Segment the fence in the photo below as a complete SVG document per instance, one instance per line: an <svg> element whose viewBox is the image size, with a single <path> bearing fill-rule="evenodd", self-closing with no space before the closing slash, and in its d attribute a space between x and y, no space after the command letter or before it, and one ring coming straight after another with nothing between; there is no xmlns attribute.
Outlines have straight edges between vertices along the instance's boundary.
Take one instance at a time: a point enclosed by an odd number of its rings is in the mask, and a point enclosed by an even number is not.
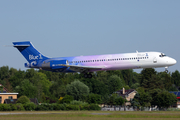
<svg viewBox="0 0 180 120"><path fill-rule="evenodd" d="M104 106L106 107L101 107L101 111L159 111L159 109L155 107L142 107L138 109L137 107L129 107L125 106L127 107L121 106Z"/></svg>

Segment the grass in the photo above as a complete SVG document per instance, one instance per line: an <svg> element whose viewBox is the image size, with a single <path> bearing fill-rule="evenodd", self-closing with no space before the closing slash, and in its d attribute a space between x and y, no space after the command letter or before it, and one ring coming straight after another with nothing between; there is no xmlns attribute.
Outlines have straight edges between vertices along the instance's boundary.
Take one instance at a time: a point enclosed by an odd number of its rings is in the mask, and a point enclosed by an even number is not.
<svg viewBox="0 0 180 120"><path fill-rule="evenodd" d="M130 119L141 120L145 119L152 120L162 120L166 119L179 120L180 118L180 111L158 111L148 112L142 111L136 112L112 111L114 112L108 111L58 111L44 112L31 111L27 112L23 111L25 112L0 112L0 120L57 120L61 119L62 120L66 120L70 119L77 120L81 119L84 120L102 120L107 119L105 120L116 119L121 119L132 120ZM11 113L12 114L5 115L3 115L7 113Z"/></svg>

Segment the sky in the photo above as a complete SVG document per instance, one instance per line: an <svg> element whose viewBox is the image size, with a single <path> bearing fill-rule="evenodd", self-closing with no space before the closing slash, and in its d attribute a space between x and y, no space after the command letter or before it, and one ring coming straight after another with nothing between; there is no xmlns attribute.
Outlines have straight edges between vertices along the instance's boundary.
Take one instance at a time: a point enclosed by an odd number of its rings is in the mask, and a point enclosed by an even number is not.
<svg viewBox="0 0 180 120"><path fill-rule="evenodd" d="M180 49L179 44L180 46L180 0L160 0L156 1L148 0L77 0L1 0L0 3L0 67L7 66L22 70L26 70L23 64L27 62L24 57L20 54L18 50L12 47L4 47L4 45L12 45L12 42L19 41L31 41L36 48L43 54L50 57L63 57L85 55L113 54L122 53L129 53L137 51L141 52L156 51L165 53L168 56L177 60L177 64L168 68L169 72L173 72L176 70L180 71L180 55L179 53ZM160 72L165 70L165 68L157 68L156 70ZM133 70L139 72L142 70Z"/></svg>

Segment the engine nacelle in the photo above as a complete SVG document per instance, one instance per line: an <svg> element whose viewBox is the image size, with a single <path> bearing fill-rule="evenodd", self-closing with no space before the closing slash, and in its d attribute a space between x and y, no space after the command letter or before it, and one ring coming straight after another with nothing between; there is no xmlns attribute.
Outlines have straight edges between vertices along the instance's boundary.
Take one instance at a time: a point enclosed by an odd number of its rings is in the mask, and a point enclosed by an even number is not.
<svg viewBox="0 0 180 120"><path fill-rule="evenodd" d="M62 66L62 64L63 64L67 65L68 63L68 61L66 60L54 60L50 61L46 63L42 63L41 68L44 69L63 69L68 68L66 66Z"/></svg>

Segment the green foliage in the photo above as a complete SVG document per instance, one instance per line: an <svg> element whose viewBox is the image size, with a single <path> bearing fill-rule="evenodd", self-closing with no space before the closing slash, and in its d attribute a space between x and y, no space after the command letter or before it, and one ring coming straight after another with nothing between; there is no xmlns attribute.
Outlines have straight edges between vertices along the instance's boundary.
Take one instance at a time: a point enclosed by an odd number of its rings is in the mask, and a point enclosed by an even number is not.
<svg viewBox="0 0 180 120"><path fill-rule="evenodd" d="M80 100L83 96L84 95L88 95L89 94L89 90L88 86L87 86L83 83L78 80L73 81L75 82L71 82L71 84L68 84L66 88L66 90L67 94L73 96L75 100Z"/></svg>
<svg viewBox="0 0 180 120"><path fill-rule="evenodd" d="M26 103L23 105L26 111L31 111L36 109L36 105L34 103L30 102L28 103Z"/></svg>
<svg viewBox="0 0 180 120"><path fill-rule="evenodd" d="M133 70L131 69L127 70L121 70L121 73L125 82L125 84L131 86L132 84L132 80Z"/></svg>
<svg viewBox="0 0 180 120"><path fill-rule="evenodd" d="M145 81L143 80L148 80L153 76L151 75L156 75L157 72L156 72L154 68L146 68L148 69L143 69L141 72L140 84L141 84Z"/></svg>
<svg viewBox="0 0 180 120"><path fill-rule="evenodd" d="M66 110L66 105L64 104L60 104L54 103L50 105L53 107L53 110Z"/></svg>
<svg viewBox="0 0 180 120"><path fill-rule="evenodd" d="M136 89L136 88L140 87L140 84L138 83L136 83L132 85L131 86L132 89Z"/></svg>
<svg viewBox="0 0 180 120"><path fill-rule="evenodd" d="M24 103L29 103L30 102L29 98L25 96L21 96L21 98L20 96L16 102L17 103L26 104Z"/></svg>
<svg viewBox="0 0 180 120"><path fill-rule="evenodd" d="M69 103L74 100L72 96L68 95L65 95L62 100L60 100L57 102L61 104L65 103Z"/></svg>
<svg viewBox="0 0 180 120"><path fill-rule="evenodd" d="M11 107L10 104L0 104L0 111L11 111Z"/></svg>
<svg viewBox="0 0 180 120"><path fill-rule="evenodd" d="M0 79L2 80L6 78L9 78L10 74L9 76L9 67L7 66L4 66L0 67Z"/></svg>
<svg viewBox="0 0 180 120"><path fill-rule="evenodd" d="M127 85L126 85L122 87L126 90L129 90L131 88ZM121 87L121 89L122 89L122 88Z"/></svg>
<svg viewBox="0 0 180 120"><path fill-rule="evenodd" d="M66 110L80 110L80 109L79 105L75 105L69 104L66 106Z"/></svg>
<svg viewBox="0 0 180 120"><path fill-rule="evenodd" d="M0 86L0 92L3 93L3 86Z"/></svg>
<svg viewBox="0 0 180 120"><path fill-rule="evenodd" d="M148 79L144 79L144 81L143 81L141 86L146 90L144 91L149 91L157 88L162 89L160 90L164 89L164 85L162 79L159 78L159 76L152 74L154 75L151 75Z"/></svg>
<svg viewBox="0 0 180 120"><path fill-rule="evenodd" d="M19 92L18 97L24 95L30 98L37 98L40 103L45 103L56 102L60 103L58 100L60 96L73 95L74 99L65 98L62 103L66 103L74 105L79 105L80 110L90 110L90 105L83 105L80 101L85 101L91 103L102 103L96 101L101 101L108 104L115 105L117 104L118 96L109 96L114 92L124 87L126 90L131 88L136 90L140 94L134 97L137 98L132 100L133 104L137 106L146 106L155 105L158 103L155 103L157 96L161 96L160 92L161 93L166 90L169 91L178 91L178 86L180 86L180 74L177 70L171 73L160 72L156 72L155 69L150 68L142 70L140 74L135 72L132 70L125 70L103 71L99 71L91 74L94 76L91 78L84 78L82 73L67 73L53 72L41 70L38 71L34 69L28 69L25 71L17 70L13 68L9 68L8 66L2 66L0 69L0 82L8 91L13 92ZM42 105L40 109L44 108L48 110L66 110L66 104L57 104L57 107L55 107L55 104L51 105ZM11 110L13 111L18 109L23 110L23 107L12 104L10 105L0 105L0 110L2 109L7 111ZM80 80L82 84L73 84L77 78ZM81 87L83 83L87 86L83 88ZM71 89L67 90L67 86L71 86ZM98 96L96 96L89 94L90 92ZM169 101L172 97L168 97ZM75 99L79 101L71 101ZM2 93L2 86L0 90ZM24 106L25 109L29 108ZM89 90L86 89L89 88Z"/></svg>
<svg viewBox="0 0 180 120"><path fill-rule="evenodd" d="M54 110L54 103L53 105L51 104L41 104L35 107L37 108L34 110L41 111L50 111Z"/></svg>
<svg viewBox="0 0 180 120"><path fill-rule="evenodd" d="M84 78L80 80L82 81L80 82L82 82L89 87L90 93L98 94L102 96L107 95L105 94L109 94L108 85L105 84L107 82L109 81L107 79L104 84L103 82L102 80L101 82L101 78L99 81L99 76L97 79L91 78L93 79L88 79L88 80Z"/></svg>
<svg viewBox="0 0 180 120"><path fill-rule="evenodd" d="M16 111L17 109L16 104L10 104L11 109L12 111Z"/></svg>
<svg viewBox="0 0 180 120"><path fill-rule="evenodd" d="M69 103L72 105L87 105L88 103L81 101L74 100Z"/></svg>
<svg viewBox="0 0 180 120"><path fill-rule="evenodd" d="M139 108L140 107L147 107L151 106L152 97L147 93L145 92L141 89L141 91L139 90L141 92L136 93L136 95L135 95L133 100L130 101L132 105L132 106L136 107L135 106Z"/></svg>
<svg viewBox="0 0 180 120"><path fill-rule="evenodd" d="M180 74L178 70L174 71L176 72L172 72L171 78L171 82L177 86L180 86Z"/></svg>
<svg viewBox="0 0 180 120"><path fill-rule="evenodd" d="M119 70L109 70L111 71L107 71L108 75L108 79L110 76L116 75L122 79L123 79L123 76L121 71Z"/></svg>
<svg viewBox="0 0 180 120"><path fill-rule="evenodd" d="M49 104L40 104L42 105L38 105L35 110L38 111L45 111L49 110Z"/></svg>
<svg viewBox="0 0 180 120"><path fill-rule="evenodd" d="M79 105L81 111L82 110L90 110L90 105L89 104L85 104L83 105Z"/></svg>
<svg viewBox="0 0 180 120"><path fill-rule="evenodd" d="M38 93L37 88L37 87L32 84L28 79L26 79L22 81L18 87L17 85L15 90L19 93L20 96L24 95L30 98L35 98L37 95L37 91Z"/></svg>
<svg viewBox="0 0 180 120"><path fill-rule="evenodd" d="M25 110L23 106L24 105L20 103L16 103L18 104L15 104L16 110L19 111L24 111Z"/></svg>
<svg viewBox="0 0 180 120"><path fill-rule="evenodd" d="M63 82L62 79L58 79L60 80L55 80L57 81L53 82L49 90L51 94L51 97L55 97L57 99L61 96L65 96L66 94L66 86Z"/></svg>
<svg viewBox="0 0 180 120"><path fill-rule="evenodd" d="M122 79L119 79L121 78L116 75L113 75L109 77L108 82L109 87L108 87L110 95L111 94L124 86L124 83Z"/></svg>
<svg viewBox="0 0 180 120"><path fill-rule="evenodd" d="M154 99L153 103L159 107L159 108L163 107L161 108L167 108L171 105L177 102L176 95L175 95L172 93L170 93L166 91L163 91L159 93L154 97Z"/></svg>
<svg viewBox="0 0 180 120"><path fill-rule="evenodd" d="M89 109L90 110L101 110L101 106L100 108L99 105L95 104L90 104Z"/></svg>
<svg viewBox="0 0 180 120"><path fill-rule="evenodd" d="M88 95L87 100L88 103L90 104L94 103L92 104L100 104L102 102L101 97L100 95L91 93L91 94Z"/></svg>
<svg viewBox="0 0 180 120"><path fill-rule="evenodd" d="M108 102L108 104L112 106L112 105L116 105L116 103L115 99L118 97L117 94L112 94L109 99Z"/></svg>
<svg viewBox="0 0 180 120"><path fill-rule="evenodd" d="M169 89L172 85L171 80L170 76L171 78L170 73L163 72L159 72L161 73L158 73L158 75L160 79L163 83L164 84L164 88L167 90L169 90Z"/></svg>
<svg viewBox="0 0 180 120"><path fill-rule="evenodd" d="M117 97L115 100L115 104L118 105L123 105L125 102L124 98L120 97Z"/></svg>
<svg viewBox="0 0 180 120"><path fill-rule="evenodd" d="M42 89L43 92L48 95L49 93L49 87L51 86L51 82L49 81L47 77L44 73L39 72L35 74L32 79L33 83L35 83L37 85L38 89Z"/></svg>

